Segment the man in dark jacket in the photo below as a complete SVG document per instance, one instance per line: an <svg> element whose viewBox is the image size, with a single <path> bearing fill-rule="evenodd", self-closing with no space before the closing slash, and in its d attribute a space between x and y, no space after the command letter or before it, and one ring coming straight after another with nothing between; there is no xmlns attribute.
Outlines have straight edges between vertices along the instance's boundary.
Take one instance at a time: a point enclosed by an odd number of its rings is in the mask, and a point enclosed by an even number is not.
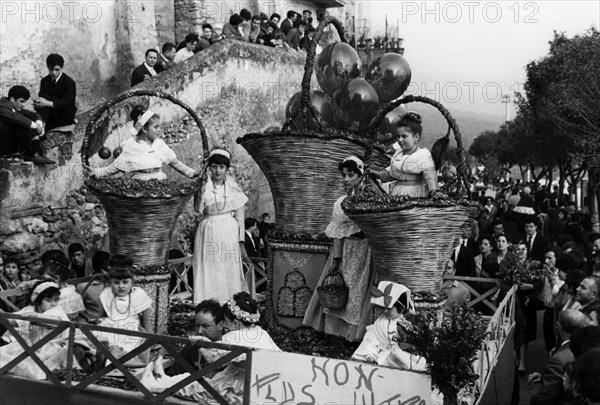
<svg viewBox="0 0 600 405"><path fill-rule="evenodd" d="M287 12L287 17L281 24L280 28L281 30L286 36L293 27L294 23L298 18L299 14L296 12L292 10L291 10Z"/></svg>
<svg viewBox="0 0 600 405"><path fill-rule="evenodd" d="M75 120L76 106L76 85L73 79L63 72L64 60L62 56L58 54L51 54L47 57L46 61L49 74L41 80L39 95L38 99L34 100L34 106L36 110L40 115L45 123L45 127L46 131L59 127L66 126L73 124Z"/></svg>
<svg viewBox="0 0 600 405"><path fill-rule="evenodd" d="M147 78L152 77L159 73L163 71L162 66L157 64L158 58L158 51L154 49L148 49L145 54L145 62L139 66L132 72L131 81L131 87L135 86L143 81Z"/></svg>
<svg viewBox="0 0 600 405"><path fill-rule="evenodd" d="M30 97L30 93L24 86L13 86L8 93L8 97L4 97L0 99L0 156L22 153L24 160L32 161L37 164L55 164L52 160L48 159L43 156L43 152L37 139L43 133L44 129L41 116L35 112L24 109L23 105Z"/></svg>

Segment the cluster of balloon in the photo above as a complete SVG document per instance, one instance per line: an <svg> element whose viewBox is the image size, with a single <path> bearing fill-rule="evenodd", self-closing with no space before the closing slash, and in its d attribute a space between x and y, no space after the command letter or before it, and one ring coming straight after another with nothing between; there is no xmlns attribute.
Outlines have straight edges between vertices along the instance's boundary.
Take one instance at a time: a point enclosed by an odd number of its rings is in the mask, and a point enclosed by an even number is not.
<svg viewBox="0 0 600 405"><path fill-rule="evenodd" d="M410 85L411 73L410 66L402 55L391 53L385 54L371 62L362 79L362 63L358 54L349 44L338 42L325 46L315 62L314 69L317 81L322 91L311 91L310 101L324 122L331 127L365 133L381 105L400 97ZM401 108L397 108L385 116L380 132L392 132L394 125L405 111ZM289 101L286 108L286 118L290 117L293 111L301 106L301 93L296 93ZM293 129L303 129L302 114L298 113L289 127ZM309 112L308 130L317 130L318 126Z"/></svg>
<svg viewBox="0 0 600 405"><path fill-rule="evenodd" d="M98 152L98 154L100 158L105 160L110 158L112 154L113 158L117 158L121 153L122 149L120 146L116 148L111 153L111 150L107 147L103 146Z"/></svg>

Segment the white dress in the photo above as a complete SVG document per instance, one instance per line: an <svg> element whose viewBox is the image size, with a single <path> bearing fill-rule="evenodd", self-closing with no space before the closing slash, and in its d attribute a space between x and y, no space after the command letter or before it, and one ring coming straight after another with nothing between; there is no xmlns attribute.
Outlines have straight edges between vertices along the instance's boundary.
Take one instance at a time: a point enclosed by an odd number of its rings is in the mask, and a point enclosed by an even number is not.
<svg viewBox="0 0 600 405"><path fill-rule="evenodd" d="M404 155L402 149L397 150L391 160L390 166L386 169L393 182L390 187L390 195L407 195L410 197L428 197L430 191L423 177L423 172L428 169L435 170L435 164L429 151L425 148L421 148L409 155Z"/></svg>
<svg viewBox="0 0 600 405"><path fill-rule="evenodd" d="M122 297L115 296L110 287L106 287L100 295L100 300L107 317L102 319L99 325L108 327L128 330L139 331L140 323L140 314L147 309L151 307L151 300L144 290L138 287L133 287L131 292L128 296ZM142 343L142 338L113 333L96 331L94 333L99 340L104 341L108 341L109 345L119 346L127 353Z"/></svg>
<svg viewBox="0 0 600 405"><path fill-rule="evenodd" d="M245 355L240 355L229 363L225 369L217 374L212 378L206 378L207 382L232 403L240 402L243 394L245 371L244 365L240 362L245 361ZM244 329L233 331L223 335L221 343L238 346L242 346L265 350L281 351L266 331L259 326L255 325ZM156 378L151 375L144 375L141 381L151 392L159 393L188 377L190 373L185 373L170 377L162 374ZM214 402L214 400L197 381L176 392L178 396L204 403L205 401ZM210 355L205 357L210 363L230 352L225 350L207 349Z"/></svg>
<svg viewBox="0 0 600 405"><path fill-rule="evenodd" d="M65 287L60 289L60 299L59 304L67 315L74 315L85 310L85 307L81 295L76 291L76 287L72 285L68 285Z"/></svg>
<svg viewBox="0 0 600 405"><path fill-rule="evenodd" d="M362 361L374 360L379 365L411 370L422 371L426 371L426 363L424 358L420 356L411 354L401 349L398 345L397 339L398 333L398 323L405 321L402 315L394 319L390 319L382 315L371 325L367 326L367 331L362 342L352 356L352 359Z"/></svg>
<svg viewBox="0 0 600 405"><path fill-rule="evenodd" d="M205 215L198 227L195 238L193 256L193 299L196 304L207 299L215 299L220 302L224 302L240 291L249 291L244 278L241 254L239 243L245 241L244 219L244 206L248 200L246 196L235 182L228 178L223 186L215 187L209 177L203 193L200 197L200 210Z"/></svg>

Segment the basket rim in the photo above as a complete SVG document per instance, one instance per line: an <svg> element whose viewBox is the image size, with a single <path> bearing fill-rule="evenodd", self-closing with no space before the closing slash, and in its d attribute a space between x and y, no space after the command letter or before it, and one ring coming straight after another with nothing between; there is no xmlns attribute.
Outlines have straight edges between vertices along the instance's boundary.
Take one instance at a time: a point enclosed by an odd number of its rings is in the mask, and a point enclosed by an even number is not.
<svg viewBox="0 0 600 405"><path fill-rule="evenodd" d="M351 208L349 203L342 202L342 209L346 214L357 215L369 215L387 213L391 213L411 210L424 209L430 210L434 208L446 209L447 208L452 208L464 210L473 210L478 209L482 206L477 202L464 199L456 199L450 204L446 204L436 203L435 200L429 199L424 200L414 199L409 199L405 204L389 207L379 207L375 206L368 210Z"/></svg>
<svg viewBox="0 0 600 405"><path fill-rule="evenodd" d="M91 179L86 179L84 183L85 186L98 196L116 197L123 200L168 200L183 199L188 198L197 192L198 185L198 181L193 181L194 185L194 189L189 191L188 193L183 193L166 196L151 196L144 193L144 194L134 196L128 195L123 194L118 192L107 192L99 189L93 185Z"/></svg>
<svg viewBox="0 0 600 405"><path fill-rule="evenodd" d="M84 136L80 152L82 166L89 166L89 160L90 156L88 155L89 139L92 134L96 132L95 128L97 121L101 119L105 112L108 112L109 108L129 98L144 96L148 96L162 98L168 100L184 109L192 118L200 130L203 152L203 165L205 165L209 155L208 137L202 122L196 112L188 105L174 96L161 90L151 89L133 89L124 92L112 99L108 100L98 107L86 125ZM86 179L90 177L84 169L84 175Z"/></svg>
<svg viewBox="0 0 600 405"><path fill-rule="evenodd" d="M265 138L272 139L277 137L282 138L292 138L297 137L302 138L321 139L325 141L339 139L345 140L366 148L371 142L368 138L347 131L331 128L325 133L316 131L302 130L288 130L284 131L280 130L267 131L263 132L248 133L236 139L237 144L242 144L248 141ZM385 154L386 150L382 144L376 144L372 146Z"/></svg>

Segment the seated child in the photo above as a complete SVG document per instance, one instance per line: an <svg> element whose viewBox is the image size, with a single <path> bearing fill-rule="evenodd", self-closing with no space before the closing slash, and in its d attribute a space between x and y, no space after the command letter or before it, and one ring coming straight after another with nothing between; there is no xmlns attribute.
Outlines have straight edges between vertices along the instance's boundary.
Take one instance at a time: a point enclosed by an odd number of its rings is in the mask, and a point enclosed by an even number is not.
<svg viewBox="0 0 600 405"><path fill-rule="evenodd" d="M97 251L92 258L92 265L93 269L92 278L90 281L78 284L76 288L77 291L81 296L85 307L84 311L80 314L81 318L88 322L97 320L101 313L101 309L102 305L100 301L100 295L105 288L107 283L108 277L107 273L110 256L108 252L102 251Z"/></svg>
<svg viewBox="0 0 600 405"><path fill-rule="evenodd" d="M190 178L198 176L198 172L179 161L174 151L161 139L160 116L140 105L136 105L133 109L130 116L134 122L134 127L138 130L137 135L130 138L124 142L122 152L113 163L105 167L94 168L86 167L87 174L99 178L109 176L122 172L133 179L148 180L154 179L165 180L167 176L161 169L164 164L168 164L177 171Z"/></svg>
<svg viewBox="0 0 600 405"><path fill-rule="evenodd" d="M7 290L8 289L24 288L20 286L23 284L22 275L18 261L14 258L9 257L4 260L4 272L0 279ZM26 295L16 296L8 298L16 307L21 308L25 307L28 303L27 297Z"/></svg>
<svg viewBox="0 0 600 405"><path fill-rule="evenodd" d="M60 287L60 297L59 304L67 315L71 321L77 321L79 317L80 312L84 311L85 307L81 296L76 290L75 285L67 284L71 271L68 260L57 258L55 260L51 260L46 264L45 269L46 274L54 278Z"/></svg>
<svg viewBox="0 0 600 405"><path fill-rule="evenodd" d="M134 269L130 266L121 266L111 269L109 285L100 294L101 309L99 325L114 328L138 331L151 331L151 300L143 289L133 286L134 278ZM141 338L113 333L97 332L99 339L108 340L109 346L116 346L126 353L130 351L141 344Z"/></svg>
<svg viewBox="0 0 600 405"><path fill-rule="evenodd" d="M222 336L221 343L240 346L252 347L257 349L281 351L266 331L257 325L260 317L256 301L246 292L238 292L234 297L223 304L224 314L224 330L229 331ZM207 380L217 391L231 403L242 403L245 374L245 366L239 363L245 360L245 355L241 355L230 362L224 370L218 373L212 378ZM144 372L141 381L151 392L161 392L188 377L190 373L185 373L174 376L166 376L162 367L162 358L158 357L154 364L150 363ZM204 403L208 399L212 399L211 395L206 393L205 388L196 381L177 392L178 396ZM199 353L211 363L230 352L229 351L216 349L200 348ZM208 342L208 338L203 338Z"/></svg>
<svg viewBox="0 0 600 405"><path fill-rule="evenodd" d="M362 342L352 356L352 359L374 363L384 366L421 371L426 369L425 359L417 355L413 355L399 347L399 343L404 343L399 331L403 329L410 329L411 325L404 315L414 311L409 289L403 285L387 281L381 281L378 286L379 293L371 299L371 303L385 308L384 313L371 325L367 326L367 330Z"/></svg>
<svg viewBox="0 0 600 405"><path fill-rule="evenodd" d="M40 281L34 286L31 296L32 305L26 307L16 313L20 315L57 320L68 321L68 317L59 305L60 297L59 285L52 281ZM67 348L64 343L68 336L68 331L64 331L36 352L42 361L47 365L49 369L53 370L66 363ZM29 345L36 343L56 326L51 324L45 325L40 323L17 319L12 319L8 322L18 327L17 331ZM31 358L27 358L12 369L8 373L40 380L46 378L45 374ZM24 351L22 347L13 335L4 335L3 339L10 342L0 350L0 368Z"/></svg>

